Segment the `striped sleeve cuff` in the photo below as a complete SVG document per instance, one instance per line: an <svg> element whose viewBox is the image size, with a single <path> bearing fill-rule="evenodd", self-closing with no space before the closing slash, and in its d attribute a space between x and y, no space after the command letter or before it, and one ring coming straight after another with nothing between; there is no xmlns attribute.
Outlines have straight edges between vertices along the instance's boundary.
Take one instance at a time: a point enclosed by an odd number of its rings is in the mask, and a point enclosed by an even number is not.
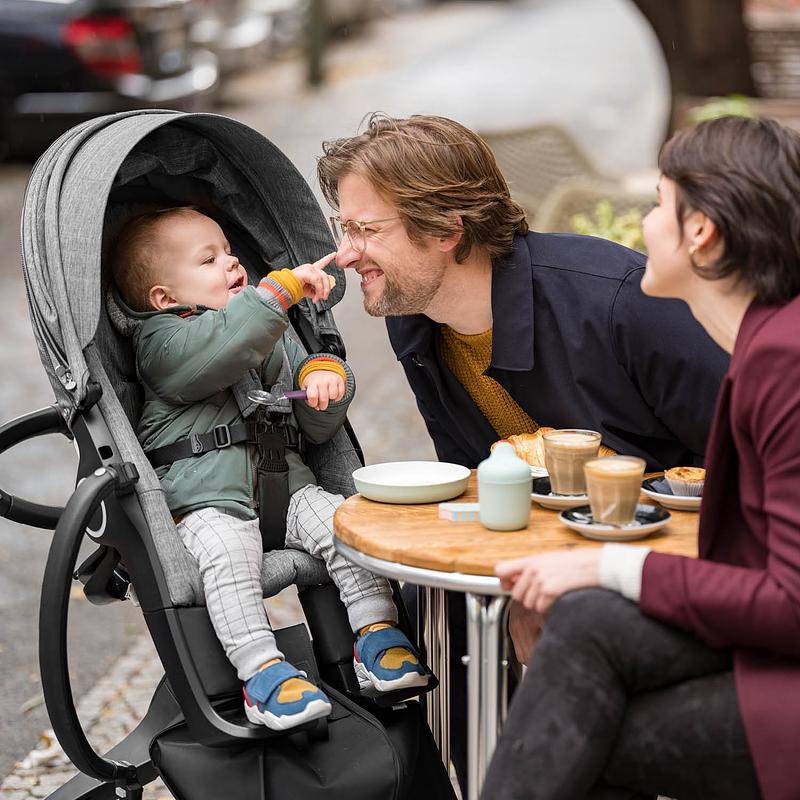
<svg viewBox="0 0 800 800"><path fill-rule="evenodd" d="M599 575L601 587L618 592L627 598L638 603L641 595L642 573L645 559L651 551L650 547L619 544L606 544L602 547L599 569Z"/></svg>
<svg viewBox="0 0 800 800"><path fill-rule="evenodd" d="M348 364L343 360L331 354L312 354L305 358L298 366L295 371L295 385L300 388L305 377L313 371L322 370L329 370L341 375L345 382L346 388L344 398L329 405L337 406L343 403L349 403L353 398L355 391L355 377Z"/></svg>
<svg viewBox="0 0 800 800"><path fill-rule="evenodd" d="M297 375L297 384L301 387L309 374L318 371L330 371L335 373L341 377L343 381L347 381L347 375L343 366L332 359L324 357L318 357L306 362Z"/></svg>
<svg viewBox="0 0 800 800"><path fill-rule="evenodd" d="M303 296L303 286L300 280L296 277L291 269L286 268L280 270L269 272L267 278L279 284L288 294L290 298L290 306L298 303Z"/></svg>
<svg viewBox="0 0 800 800"><path fill-rule="evenodd" d="M255 290L268 302L273 302L277 301L283 311L286 312L292 304L290 293L279 283L268 277L262 279Z"/></svg>

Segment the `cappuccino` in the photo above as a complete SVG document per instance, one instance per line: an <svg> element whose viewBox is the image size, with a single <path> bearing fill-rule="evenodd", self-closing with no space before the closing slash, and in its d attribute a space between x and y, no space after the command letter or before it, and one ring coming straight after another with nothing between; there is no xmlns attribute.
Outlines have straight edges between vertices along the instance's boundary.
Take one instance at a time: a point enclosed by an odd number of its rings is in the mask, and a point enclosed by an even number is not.
<svg viewBox="0 0 800 800"><path fill-rule="evenodd" d="M619 526L628 525L634 521L646 462L641 458L625 456L610 456L587 461L584 465L585 477L593 519L595 523Z"/></svg>
<svg viewBox="0 0 800 800"><path fill-rule="evenodd" d="M586 462L597 457L601 441L601 434L595 431L572 429L560 429L543 434L546 467L550 477L552 493L564 495L579 495L585 493L586 487L583 467Z"/></svg>

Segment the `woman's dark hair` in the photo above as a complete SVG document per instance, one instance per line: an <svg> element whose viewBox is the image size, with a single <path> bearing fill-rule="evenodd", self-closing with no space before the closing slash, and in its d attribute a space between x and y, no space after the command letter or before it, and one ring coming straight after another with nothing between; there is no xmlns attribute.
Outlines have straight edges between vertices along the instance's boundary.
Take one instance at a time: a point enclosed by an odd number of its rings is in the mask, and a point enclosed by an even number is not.
<svg viewBox="0 0 800 800"><path fill-rule="evenodd" d="M662 148L659 164L662 174L676 183L678 222L682 223L691 211L701 211L714 222L724 243L724 252L716 262L694 268L703 278L716 279L734 276L752 289L759 301L777 304L787 302L800 293L800 134L772 120L725 117L708 121L677 133Z"/></svg>

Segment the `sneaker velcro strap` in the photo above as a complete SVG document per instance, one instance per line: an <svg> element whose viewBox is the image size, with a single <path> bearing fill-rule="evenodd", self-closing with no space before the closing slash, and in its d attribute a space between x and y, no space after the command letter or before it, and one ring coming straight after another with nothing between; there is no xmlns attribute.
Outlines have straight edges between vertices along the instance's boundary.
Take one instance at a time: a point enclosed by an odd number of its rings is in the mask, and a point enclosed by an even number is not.
<svg viewBox="0 0 800 800"><path fill-rule="evenodd" d="M294 678L299 678L307 680L303 674L293 666L285 661L280 661L261 670L245 682L245 690L249 700L266 703L278 687L287 680Z"/></svg>
<svg viewBox="0 0 800 800"><path fill-rule="evenodd" d="M358 658L363 664L370 665L386 651L394 647L403 647L413 654L417 653L404 633L394 626L369 632L358 638L356 645L356 653Z"/></svg>

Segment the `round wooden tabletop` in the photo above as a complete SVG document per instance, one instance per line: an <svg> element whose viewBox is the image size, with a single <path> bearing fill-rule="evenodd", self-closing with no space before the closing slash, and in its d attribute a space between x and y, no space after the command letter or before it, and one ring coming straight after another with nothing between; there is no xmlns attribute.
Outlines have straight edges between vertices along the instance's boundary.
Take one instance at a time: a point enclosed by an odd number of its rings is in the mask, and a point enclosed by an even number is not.
<svg viewBox="0 0 800 800"><path fill-rule="evenodd" d="M499 560L548 551L601 546L600 542L592 541L569 529L559 520L557 511L547 510L532 502L529 526L521 531L501 532L488 530L477 521L455 522L438 518L438 503L415 505L386 504L368 500L357 494L349 498L337 509L334 519L334 532L342 542L371 557L423 569L479 575L494 575L494 564ZM699 514L695 512L670 511L672 518L665 527L640 542L656 551L696 557ZM477 481L473 470L466 493L452 500L459 502L477 502ZM651 499L643 496L640 502L654 504Z"/></svg>

